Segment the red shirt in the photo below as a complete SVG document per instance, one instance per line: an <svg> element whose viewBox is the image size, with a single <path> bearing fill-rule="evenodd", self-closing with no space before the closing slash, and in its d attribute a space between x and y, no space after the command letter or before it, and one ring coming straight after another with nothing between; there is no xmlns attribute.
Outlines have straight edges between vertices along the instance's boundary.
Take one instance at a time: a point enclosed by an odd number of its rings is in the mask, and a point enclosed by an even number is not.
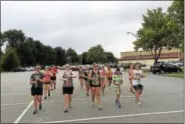
<svg viewBox="0 0 185 124"><path fill-rule="evenodd" d="M47 70L44 74L44 79L46 82L50 82L51 80L51 76L49 72Z"/></svg>

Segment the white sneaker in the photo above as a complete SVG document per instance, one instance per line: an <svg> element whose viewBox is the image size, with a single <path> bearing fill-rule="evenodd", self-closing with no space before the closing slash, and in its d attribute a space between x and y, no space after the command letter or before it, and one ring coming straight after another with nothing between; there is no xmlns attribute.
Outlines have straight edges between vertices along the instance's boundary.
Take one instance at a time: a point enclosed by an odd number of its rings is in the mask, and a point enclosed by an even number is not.
<svg viewBox="0 0 185 124"><path fill-rule="evenodd" d="M141 106L142 106L141 102L137 102L138 105Z"/></svg>
<svg viewBox="0 0 185 124"><path fill-rule="evenodd" d="M93 103L91 105L94 109L94 103Z"/></svg>

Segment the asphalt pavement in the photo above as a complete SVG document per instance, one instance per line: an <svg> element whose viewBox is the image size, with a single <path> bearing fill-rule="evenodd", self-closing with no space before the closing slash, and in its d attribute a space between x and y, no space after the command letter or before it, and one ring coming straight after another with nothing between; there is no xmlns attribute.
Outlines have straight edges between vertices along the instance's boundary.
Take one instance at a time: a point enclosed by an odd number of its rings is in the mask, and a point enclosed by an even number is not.
<svg viewBox="0 0 185 124"><path fill-rule="evenodd" d="M57 89L52 92L52 96L46 100L43 100L43 109L36 115L32 115L33 109L32 98L30 94L30 90L29 79L32 72L19 72L15 73L2 73L1 76L1 123L72 123L70 122L77 123L184 123L183 98L183 79L154 75L150 73L146 73L146 78L142 80L144 87L144 91L141 100L143 104L142 106L138 106L135 104L134 97L129 91L128 73L124 73L124 83L122 86L121 103L123 107L121 108L116 108L115 103L115 96L114 87L110 90L107 88L105 91L106 95L101 97L103 110L99 111L96 107L94 108L91 107L91 99L85 95L85 91L81 90L78 79L75 79L75 86L73 98L72 107L67 114L63 112L63 98L61 89L62 85L62 81L59 80L60 75L57 75L58 78L57 83Z"/></svg>

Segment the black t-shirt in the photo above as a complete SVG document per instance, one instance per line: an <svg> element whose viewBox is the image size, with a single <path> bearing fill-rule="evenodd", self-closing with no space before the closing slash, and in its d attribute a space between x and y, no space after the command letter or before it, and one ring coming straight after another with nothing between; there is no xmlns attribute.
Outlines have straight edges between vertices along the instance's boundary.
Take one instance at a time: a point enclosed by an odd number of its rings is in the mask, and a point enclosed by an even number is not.
<svg viewBox="0 0 185 124"><path fill-rule="evenodd" d="M43 79L44 75L40 72L41 73L34 73L31 75L31 79L34 81L37 79ZM43 87L43 83L38 81L36 84L34 83L31 85L34 87L42 88Z"/></svg>

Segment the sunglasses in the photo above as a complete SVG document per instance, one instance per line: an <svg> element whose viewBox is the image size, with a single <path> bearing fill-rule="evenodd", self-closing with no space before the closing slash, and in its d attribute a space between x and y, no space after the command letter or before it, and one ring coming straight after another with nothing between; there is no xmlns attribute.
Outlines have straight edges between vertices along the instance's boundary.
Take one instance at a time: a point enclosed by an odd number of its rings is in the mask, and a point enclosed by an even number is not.
<svg viewBox="0 0 185 124"><path fill-rule="evenodd" d="M36 69L38 70L41 69L37 67Z"/></svg>

